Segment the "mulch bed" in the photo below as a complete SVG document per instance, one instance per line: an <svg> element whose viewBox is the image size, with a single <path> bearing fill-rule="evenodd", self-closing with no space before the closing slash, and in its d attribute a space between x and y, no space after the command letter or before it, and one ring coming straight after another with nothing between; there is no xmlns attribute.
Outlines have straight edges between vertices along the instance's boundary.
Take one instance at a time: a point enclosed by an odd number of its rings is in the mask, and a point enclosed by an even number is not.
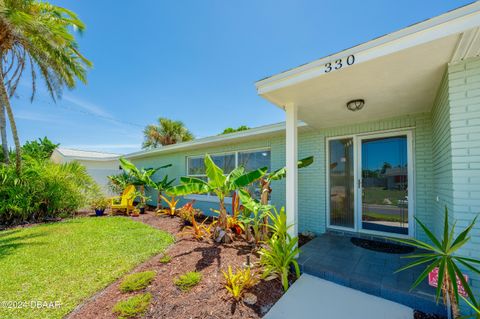
<svg viewBox="0 0 480 319"><path fill-rule="evenodd" d="M249 291L258 297L256 304L250 306L240 302L236 303L229 296L224 286L224 278L221 271L227 269L228 265L235 267L241 267L249 255L252 262L257 262L259 258L258 254L252 252L252 247L243 241L236 241L231 244L217 244L211 241L198 241L182 236L165 253L172 257L171 263L163 264L159 262L163 254L157 255L131 272L150 270L157 271L156 280L145 290L151 293L153 297L151 305L144 317L149 318L243 318L261 318L282 295L282 286L278 280L262 281ZM121 293L118 288L120 279L81 305L67 317L81 319L96 318L117 318L112 312L113 306L120 300L126 299L135 293ZM151 211L134 219L171 233L175 235L180 232L182 225L180 219L163 216L157 217ZM182 292L172 283L175 277L189 271L198 271L202 273L203 277L202 281L188 292Z"/></svg>

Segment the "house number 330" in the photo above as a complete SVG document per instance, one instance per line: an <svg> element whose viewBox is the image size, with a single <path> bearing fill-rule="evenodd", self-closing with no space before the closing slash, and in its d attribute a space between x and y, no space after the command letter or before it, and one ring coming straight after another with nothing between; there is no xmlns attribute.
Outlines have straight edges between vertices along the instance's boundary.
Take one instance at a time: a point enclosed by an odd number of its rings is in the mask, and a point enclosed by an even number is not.
<svg viewBox="0 0 480 319"><path fill-rule="evenodd" d="M325 64L325 73L328 73L332 71L332 70L336 70L341 69L344 65L344 63L349 66L354 64L355 62L355 56L353 55L349 55L345 60L345 61L341 58L336 60L333 62L329 62Z"/></svg>

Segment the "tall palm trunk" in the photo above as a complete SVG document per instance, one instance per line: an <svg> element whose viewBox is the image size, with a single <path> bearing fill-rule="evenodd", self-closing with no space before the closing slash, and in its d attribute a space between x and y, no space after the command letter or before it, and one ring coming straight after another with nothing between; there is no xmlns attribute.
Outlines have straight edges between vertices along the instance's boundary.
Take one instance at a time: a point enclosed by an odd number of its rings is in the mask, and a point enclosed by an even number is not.
<svg viewBox="0 0 480 319"><path fill-rule="evenodd" d="M7 140L6 127L6 118L5 109L2 102L0 102L0 135L2 146L2 148L4 163L9 164L10 161L9 156L8 144Z"/></svg>
<svg viewBox="0 0 480 319"><path fill-rule="evenodd" d="M21 148L17 129L12 109L10 103L7 91L5 86L4 79L2 72L0 72L0 103L4 106L8 116L13 137L15 146L16 156L16 169L18 173L21 171Z"/></svg>

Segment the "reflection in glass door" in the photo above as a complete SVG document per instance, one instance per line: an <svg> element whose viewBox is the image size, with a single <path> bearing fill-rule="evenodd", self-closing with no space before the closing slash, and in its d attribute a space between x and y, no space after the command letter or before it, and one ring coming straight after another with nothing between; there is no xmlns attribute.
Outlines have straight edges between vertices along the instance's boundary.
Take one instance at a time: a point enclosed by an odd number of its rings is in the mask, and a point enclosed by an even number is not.
<svg viewBox="0 0 480 319"><path fill-rule="evenodd" d="M354 144L352 138L329 140L329 188L330 225L339 227L354 228L355 199L354 192L355 194L354 155Z"/></svg>
<svg viewBox="0 0 480 319"><path fill-rule="evenodd" d="M362 221L361 225L362 229L408 235L408 172L407 135L400 136L373 138L365 138L361 140L361 181L362 185L361 192L361 215Z"/></svg>

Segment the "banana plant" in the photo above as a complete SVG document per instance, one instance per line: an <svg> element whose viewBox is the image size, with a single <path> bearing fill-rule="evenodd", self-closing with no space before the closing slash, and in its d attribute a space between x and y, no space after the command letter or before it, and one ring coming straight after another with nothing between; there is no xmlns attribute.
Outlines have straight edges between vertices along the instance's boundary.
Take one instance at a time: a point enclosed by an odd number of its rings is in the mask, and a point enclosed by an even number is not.
<svg viewBox="0 0 480 319"><path fill-rule="evenodd" d="M171 167L173 164L169 164L156 168L148 168L144 169L144 168L140 169L136 167L133 163L128 160L124 158L119 158L120 164L124 171L132 177L132 184L139 187L141 193L145 196L145 186L149 185L152 176L159 170L163 168ZM141 204L145 204L144 200L143 198Z"/></svg>
<svg viewBox="0 0 480 319"><path fill-rule="evenodd" d="M272 181L280 180L286 177L287 172L286 167L283 167L265 175L260 179L261 189L261 196L260 201L262 205L268 205L269 195L272 191L270 186ZM314 160L314 156L309 156L298 161L297 166L300 169L308 166L312 164ZM268 226L267 228L268 221L268 217L264 215L264 220L262 230L262 237L266 238L268 234Z"/></svg>
<svg viewBox="0 0 480 319"><path fill-rule="evenodd" d="M166 190L166 194L177 196L183 196L191 194L203 194L212 192L219 198L219 211L218 226L214 235L217 240L222 240L226 242L230 240L229 232L227 222L227 213L224 200L231 192L247 186L265 175L267 171L267 167L262 168L249 172L245 172L243 167L238 167L232 170L229 174L225 174L221 168L216 165L210 156L206 153L204 160L208 181L192 177L181 177L181 184L170 188ZM226 236L221 237L221 233L218 228L223 231Z"/></svg>
<svg viewBox="0 0 480 319"><path fill-rule="evenodd" d="M261 240L267 238L265 237L262 238L262 228L264 224L264 218L269 210L270 211L273 207L272 205L263 205L260 201L253 198L250 195L245 189L238 190L238 194L241 200L242 204L249 214L240 215L240 219L245 227L245 232L249 231L250 227L253 231L253 235L256 247L258 246Z"/></svg>
<svg viewBox="0 0 480 319"><path fill-rule="evenodd" d="M424 270L413 284L411 289L417 287L428 275L433 270L438 266L438 283L436 291L436 299L438 303L441 293L450 317L452 312L455 319L458 315L459 290L457 280L458 278L473 304L478 305L473 293L459 266L463 266L475 273L480 274L480 270L473 265L480 264L480 259L469 258L461 256L455 253L470 240L469 234L474 226L478 216L474 218L467 228L462 231L456 238L454 238L456 221L450 230L449 224L448 210L445 206L443 237L438 239L418 218L415 218L417 222L430 240L432 244L416 239L392 239L398 242L410 245L425 251L417 254L409 255L403 258L412 258L416 260L403 267L396 271L397 272L428 263Z"/></svg>

